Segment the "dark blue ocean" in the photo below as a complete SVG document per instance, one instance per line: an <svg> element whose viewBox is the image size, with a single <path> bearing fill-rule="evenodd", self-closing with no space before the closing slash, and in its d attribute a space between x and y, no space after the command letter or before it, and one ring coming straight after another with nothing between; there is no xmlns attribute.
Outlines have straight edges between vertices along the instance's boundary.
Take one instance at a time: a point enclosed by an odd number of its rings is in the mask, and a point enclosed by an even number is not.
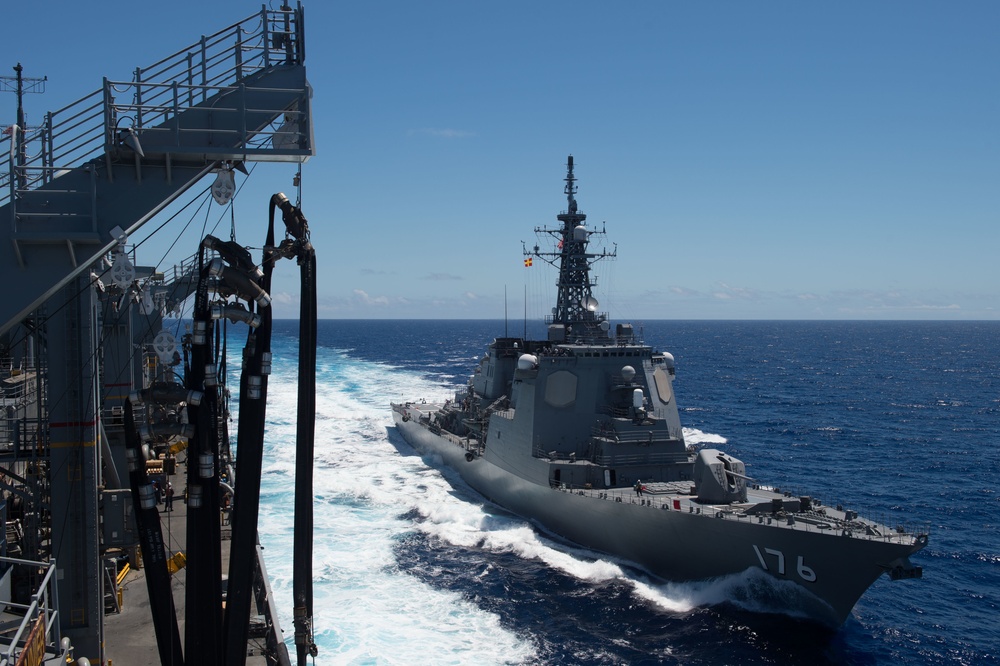
<svg viewBox="0 0 1000 666"><path fill-rule="evenodd" d="M387 403L403 399L447 397L463 383L493 336L522 334L524 325L492 321L323 321L319 326L316 474L315 620L320 664L1000 664L1000 322L648 322L640 325L645 342L676 356L676 394L689 442L707 442L745 460L754 478L895 524L924 525L930 532L930 545L912 559L925 570L922 580L876 582L840 629L832 632L782 615L754 613L746 607L743 577L697 584L665 584L601 555L560 542L484 501L449 473L416 455L394 429ZM291 609L290 535L294 429L296 322L276 322L260 535L281 607ZM291 616L281 619L289 637Z"/></svg>

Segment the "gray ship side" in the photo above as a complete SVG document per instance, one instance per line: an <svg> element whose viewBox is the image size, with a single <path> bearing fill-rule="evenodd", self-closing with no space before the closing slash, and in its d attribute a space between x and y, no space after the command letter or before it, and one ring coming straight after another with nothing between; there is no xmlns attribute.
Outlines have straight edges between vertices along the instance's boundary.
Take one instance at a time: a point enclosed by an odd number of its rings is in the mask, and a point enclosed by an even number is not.
<svg viewBox="0 0 1000 666"><path fill-rule="evenodd" d="M758 569L788 588L786 610L835 626L842 624L861 595L883 572L894 578L919 577L922 571L907 558L926 545L927 537L861 519L854 511L825 506L810 497L793 497L750 479L742 461L715 449L696 449L685 442L673 388L674 357L643 344L629 324L611 327L591 294L590 262L608 256L587 251L591 234L576 206L571 157L566 189L570 211L558 216L564 227L550 231L557 241L556 252L545 253L537 246L527 254L549 260L560 269L559 292L545 341L498 337L488 347L467 386L444 404L410 402L392 405L395 424L406 441L425 454L438 456L482 496L577 544L625 559L654 575L667 580L704 580Z"/></svg>

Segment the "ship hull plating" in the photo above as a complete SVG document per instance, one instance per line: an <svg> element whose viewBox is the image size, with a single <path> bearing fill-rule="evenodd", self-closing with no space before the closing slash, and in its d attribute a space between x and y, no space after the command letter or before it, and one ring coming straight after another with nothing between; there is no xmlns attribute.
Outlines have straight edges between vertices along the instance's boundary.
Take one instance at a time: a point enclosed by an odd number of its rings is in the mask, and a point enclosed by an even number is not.
<svg viewBox="0 0 1000 666"><path fill-rule="evenodd" d="M465 387L442 404L409 403L392 405L396 426L411 446L439 458L486 498L573 543L624 559L655 576L676 582L727 578L726 585L745 586L732 597L747 600L754 609L800 614L830 625L841 625L865 590L884 572L895 578L917 578L922 573L907 557L927 544L927 536L878 524L842 507L828 507L808 495L796 497L752 480L743 461L714 448L699 448L686 442L673 387L676 369L673 355L647 346L631 323L612 324L593 294L593 263L616 256L616 250L599 249L604 231L588 227L577 202L573 156L567 158L566 210L557 215L558 227L535 229L541 242L524 250L526 266L536 258L559 269L556 300L543 338L497 337L489 344Z"/></svg>
<svg viewBox="0 0 1000 666"><path fill-rule="evenodd" d="M738 520L714 518L716 507L706 507L702 514L674 509L670 501L635 495L625 488L617 494L557 488L533 483L490 463L487 457L471 456L463 445L431 430L417 419L404 416L405 408L394 409L395 424L405 440L422 454L439 459L483 497L576 544L625 560L666 581L701 581L748 573L751 582L759 572L775 583L753 593L756 608L789 613L835 627L843 623L862 594L880 576L921 548L923 544L892 539L844 538L840 532L786 530L770 520Z"/></svg>

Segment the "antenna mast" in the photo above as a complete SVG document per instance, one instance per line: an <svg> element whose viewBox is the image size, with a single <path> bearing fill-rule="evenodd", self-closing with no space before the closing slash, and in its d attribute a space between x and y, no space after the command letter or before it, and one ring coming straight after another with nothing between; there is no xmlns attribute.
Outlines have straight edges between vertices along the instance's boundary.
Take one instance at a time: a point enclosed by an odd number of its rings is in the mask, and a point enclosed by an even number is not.
<svg viewBox="0 0 1000 666"><path fill-rule="evenodd" d="M12 133L15 144L15 164L19 189L26 189L27 181L23 168L26 161L25 124L25 117L23 107L23 94L28 93L44 93L45 84L47 77L22 77L23 66L19 62L14 68L15 76L0 76L0 90L17 93L17 113L15 126L4 129L6 133Z"/></svg>
<svg viewBox="0 0 1000 666"><path fill-rule="evenodd" d="M601 259L615 256L615 252L602 251L598 253L588 252L588 245L592 235L605 232L588 229L585 225L586 215L579 211L575 195L577 191L573 156L569 155L567 163L566 184L564 190L567 197L567 210L556 217L562 224L559 229L535 228L536 233L546 232L558 240L556 252L544 252L536 245L531 251L525 250L525 254L534 255L559 269L557 301L551 317L546 317L546 323L564 326L569 339L593 342L607 338L607 313L596 312L600 304L591 292L596 283L592 280L590 265Z"/></svg>

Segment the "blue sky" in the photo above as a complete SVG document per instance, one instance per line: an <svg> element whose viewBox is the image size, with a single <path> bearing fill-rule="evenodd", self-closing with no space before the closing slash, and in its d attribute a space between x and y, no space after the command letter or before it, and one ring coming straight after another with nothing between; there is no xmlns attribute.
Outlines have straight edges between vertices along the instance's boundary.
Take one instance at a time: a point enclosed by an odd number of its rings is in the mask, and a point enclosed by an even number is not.
<svg viewBox="0 0 1000 666"><path fill-rule="evenodd" d="M617 260L598 267L598 299L614 319L1000 319L1000 2L574 2L306 2L307 58L318 152L304 167L302 198L320 260L321 318L502 318L505 310L538 318L554 304L554 272L544 266L522 267L521 242L535 244L534 227L553 224L566 203L562 190L566 155L575 155L581 210L617 244ZM0 47L4 68L22 62L26 76L48 76L46 93L26 99L30 123L100 87L102 77L128 80L134 67L148 65L259 10L260 3L174 1L166 13L144 3L35 0L25 30L9 31ZM257 169L235 204L242 243L260 246L270 193L292 190L293 166L268 164ZM297 276L289 265L275 279L276 315L295 316ZM14 95L0 97L0 122L13 122ZM181 255L192 253L199 239L192 237Z"/></svg>

